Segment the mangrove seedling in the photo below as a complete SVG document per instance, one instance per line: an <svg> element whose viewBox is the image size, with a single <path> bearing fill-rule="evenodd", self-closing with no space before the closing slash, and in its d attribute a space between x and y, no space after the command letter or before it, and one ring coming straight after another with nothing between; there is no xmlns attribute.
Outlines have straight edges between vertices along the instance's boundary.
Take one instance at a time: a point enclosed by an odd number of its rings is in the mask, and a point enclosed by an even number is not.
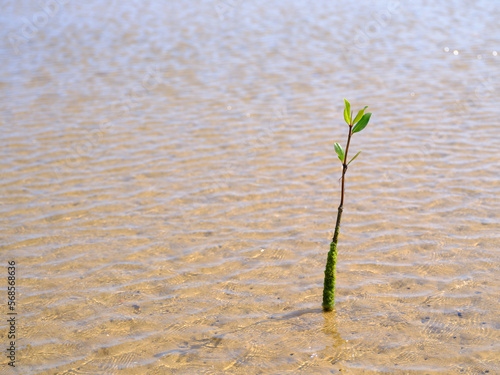
<svg viewBox="0 0 500 375"><path fill-rule="evenodd" d="M327 261L325 271L323 298L323 302L322 306L324 311L329 311L333 310L335 302L335 284L337 256L337 246L344 201L345 179L346 172L349 165L360 154L360 150L348 163L347 160L350 143L352 135L363 130L367 125L371 117L371 113L364 113L368 107L366 106L358 112L355 118L353 118L353 113L350 109L350 103L344 98L345 105L344 114L344 118L348 126L348 136L345 151L339 143L334 144L335 151L342 164L341 189L341 197L338 209L334 234L327 257Z"/></svg>

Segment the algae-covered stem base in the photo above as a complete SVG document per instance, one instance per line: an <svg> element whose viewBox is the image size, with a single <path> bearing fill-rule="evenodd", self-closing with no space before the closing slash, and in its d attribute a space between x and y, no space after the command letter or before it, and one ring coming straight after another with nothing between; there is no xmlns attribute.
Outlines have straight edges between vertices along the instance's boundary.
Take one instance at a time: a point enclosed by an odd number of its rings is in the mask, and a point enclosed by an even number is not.
<svg viewBox="0 0 500 375"><path fill-rule="evenodd" d="M342 206L339 206L337 215L336 226L334 236L330 245L330 249L327 256L327 261L325 271L324 285L323 296L323 302L322 306L324 311L332 311L334 307L335 301L335 282L336 274L337 252L338 234L339 236L340 223L343 210Z"/></svg>

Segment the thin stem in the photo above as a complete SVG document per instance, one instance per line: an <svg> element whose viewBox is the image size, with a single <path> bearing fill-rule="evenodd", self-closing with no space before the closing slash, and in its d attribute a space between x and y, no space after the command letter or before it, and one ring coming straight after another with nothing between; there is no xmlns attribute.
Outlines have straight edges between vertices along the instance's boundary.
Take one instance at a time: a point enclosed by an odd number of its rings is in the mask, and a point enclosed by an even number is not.
<svg viewBox="0 0 500 375"><path fill-rule="evenodd" d="M347 143L344 157L343 166L342 177L341 198L340 207L343 207L344 197L344 196L345 174L347 170L347 158L350 142L350 141L352 134L352 124L349 125L349 130Z"/></svg>

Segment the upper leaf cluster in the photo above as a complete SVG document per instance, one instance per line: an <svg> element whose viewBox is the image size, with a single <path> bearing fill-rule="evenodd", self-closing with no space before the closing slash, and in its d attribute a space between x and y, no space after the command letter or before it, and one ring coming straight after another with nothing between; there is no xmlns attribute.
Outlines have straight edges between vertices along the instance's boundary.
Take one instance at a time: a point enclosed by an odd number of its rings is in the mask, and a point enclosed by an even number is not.
<svg viewBox="0 0 500 375"><path fill-rule="evenodd" d="M352 114L349 101L344 99L345 106L344 111L344 118L346 122L350 128L350 135L361 131L367 126L369 122L371 117L371 113L364 113L368 106L366 106L358 112L353 121ZM339 143L335 143L335 150L341 162L345 164L345 151ZM361 151L360 151L345 165L348 165L359 155Z"/></svg>

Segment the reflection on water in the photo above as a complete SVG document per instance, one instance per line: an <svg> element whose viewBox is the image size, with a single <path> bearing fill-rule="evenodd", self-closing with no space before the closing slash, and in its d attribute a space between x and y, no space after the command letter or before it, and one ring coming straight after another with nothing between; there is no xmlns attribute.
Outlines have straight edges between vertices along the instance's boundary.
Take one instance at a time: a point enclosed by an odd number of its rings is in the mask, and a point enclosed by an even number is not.
<svg viewBox="0 0 500 375"><path fill-rule="evenodd" d="M0 43L1 162L1 262L15 258L19 269L18 370L22 374L173 373L177 374L330 373L335 372L498 373L498 296L500 285L494 273L498 262L499 230L498 86L499 43L497 2L408 2L362 1L354 6L346 2L291 2L237 1L119 2L4 1L1 17L4 33ZM342 110L344 96L357 108L368 104L373 115L370 125L352 141L353 152L364 150L349 169L339 248L336 312L327 315L321 311L323 272L338 203L340 168L332 145L345 139ZM3 322L0 337L7 343Z"/></svg>

